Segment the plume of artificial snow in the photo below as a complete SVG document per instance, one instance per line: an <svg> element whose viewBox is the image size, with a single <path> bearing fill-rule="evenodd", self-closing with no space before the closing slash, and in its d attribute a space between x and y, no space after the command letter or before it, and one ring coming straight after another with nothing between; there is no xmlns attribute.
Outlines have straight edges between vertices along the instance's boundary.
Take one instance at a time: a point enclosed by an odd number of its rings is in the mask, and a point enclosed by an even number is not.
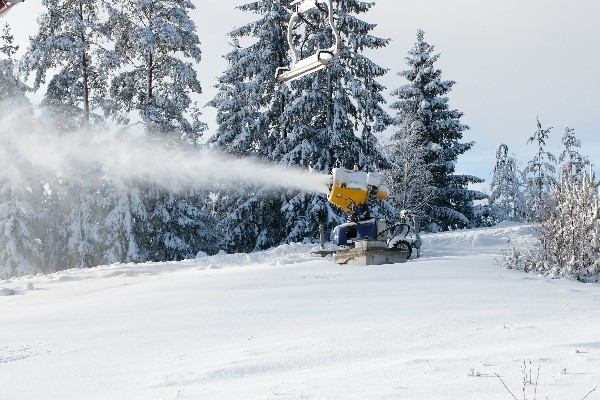
<svg viewBox="0 0 600 400"><path fill-rule="evenodd" d="M269 163L250 158L238 159L206 150L201 151L190 146L169 147L160 142L117 132L94 133L90 132L56 133L34 121L26 121L19 117L3 118L0 124L0 179L18 180L25 166L36 168L59 175L62 179L75 181L86 180L86 171L96 168L102 168L104 174L114 181L125 180L144 181L172 191L215 184L234 187L242 183L276 187L318 193L327 193L328 176L323 173Z"/></svg>

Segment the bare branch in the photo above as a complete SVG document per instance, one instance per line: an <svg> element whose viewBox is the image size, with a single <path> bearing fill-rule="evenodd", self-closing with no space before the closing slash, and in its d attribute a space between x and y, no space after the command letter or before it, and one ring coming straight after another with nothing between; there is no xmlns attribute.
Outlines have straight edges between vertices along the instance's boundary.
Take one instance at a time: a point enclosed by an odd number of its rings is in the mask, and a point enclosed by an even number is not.
<svg viewBox="0 0 600 400"><path fill-rule="evenodd" d="M532 400L536 400L537 394L538 385L539 381L540 367L540 365L538 365L538 370L536 380L534 395L534 399Z"/></svg>
<svg viewBox="0 0 600 400"><path fill-rule="evenodd" d="M582 400L584 400L586 398L598 388L596 387L590 391L587 395L582 398Z"/></svg>
<svg viewBox="0 0 600 400"><path fill-rule="evenodd" d="M496 373L495 374L502 383L506 389L511 395L514 398L512 399L518 400L517 398L510 390L500 376Z"/></svg>

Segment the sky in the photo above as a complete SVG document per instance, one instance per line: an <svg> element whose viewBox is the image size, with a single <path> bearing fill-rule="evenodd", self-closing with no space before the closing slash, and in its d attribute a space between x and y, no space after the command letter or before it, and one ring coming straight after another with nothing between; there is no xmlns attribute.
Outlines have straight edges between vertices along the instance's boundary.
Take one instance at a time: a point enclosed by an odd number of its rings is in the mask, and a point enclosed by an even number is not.
<svg viewBox="0 0 600 400"><path fill-rule="evenodd" d="M376 25L373 35L392 39L391 45L367 54L376 62L390 71L379 81L387 87L385 94L390 104L393 100L389 92L407 82L396 74L406 68L405 57L415 42L417 29L425 30L425 39L441 56L436 66L442 70L442 78L457 82L448 96L450 107L464 113L461 122L470 126L464 137L464 141L476 141L475 147L458 158L457 172L489 179L498 143L505 142L523 165L532 157L537 148L526 140L535 132L538 115L544 128L552 127L548 149L558 156L560 152L560 138L565 127L571 127L582 142L582 151L594 163L600 163L600 149L596 137L600 132L600 81L596 72L600 63L600 26L597 22L600 6L596 0L506 0L499 2L484 2L480 0L431 0L407 2L392 0L377 0L374 7L360 18ZM215 80L227 67L223 55L229 50L227 33L233 29L257 19L256 15L235 9L249 0L194 1L196 8L191 14L197 25L203 54L198 70L204 91L198 102L205 105L216 93ZM36 17L44 10L38 0L20 4L2 18L2 23L9 22L18 41L25 49L28 36L36 32ZM214 109L204 108L204 120L209 126L209 133L216 129Z"/></svg>

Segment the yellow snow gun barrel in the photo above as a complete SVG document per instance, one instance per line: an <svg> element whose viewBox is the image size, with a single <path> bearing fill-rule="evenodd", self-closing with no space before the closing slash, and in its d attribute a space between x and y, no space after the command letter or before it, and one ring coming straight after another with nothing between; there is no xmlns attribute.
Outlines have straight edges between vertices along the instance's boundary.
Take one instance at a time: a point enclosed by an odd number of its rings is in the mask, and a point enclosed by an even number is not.
<svg viewBox="0 0 600 400"><path fill-rule="evenodd" d="M369 194L375 194L379 200L385 200L388 196L388 189L380 186L381 179L378 173L370 172L352 171L335 167L332 172L332 179L328 201L335 205L352 214L363 208L369 199Z"/></svg>
<svg viewBox="0 0 600 400"><path fill-rule="evenodd" d="M367 173L363 172L356 172L338 168L334 168L332 172L332 179L331 190L328 199L329 201L346 211L352 213L361 207L366 203L368 195L367 187L366 183Z"/></svg>

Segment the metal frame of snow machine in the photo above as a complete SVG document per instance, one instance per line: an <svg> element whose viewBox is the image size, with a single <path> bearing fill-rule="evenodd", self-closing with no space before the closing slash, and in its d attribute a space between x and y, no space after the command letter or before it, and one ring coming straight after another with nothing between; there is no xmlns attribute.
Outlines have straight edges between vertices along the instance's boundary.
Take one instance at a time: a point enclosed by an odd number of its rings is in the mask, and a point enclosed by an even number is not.
<svg viewBox="0 0 600 400"><path fill-rule="evenodd" d="M1 15L11 7L18 3L24 2L26 0L13 0L15 1L0 0L0 15Z"/></svg>
<svg viewBox="0 0 600 400"><path fill-rule="evenodd" d="M290 19L287 32L287 38L292 54L292 61L289 67L279 67L276 71L276 79L282 82L290 82L322 69L327 67L335 63L339 55L340 49L340 35L334 24L333 15L333 9L331 0L295 0L290 5L297 7ZM293 32L296 21L301 18L303 19L302 14L316 8L320 10L319 3L326 5L328 15L327 20L332 30L334 41L334 45L327 49L319 49L315 54L300 60L300 53L295 47L293 42L294 36Z"/></svg>

